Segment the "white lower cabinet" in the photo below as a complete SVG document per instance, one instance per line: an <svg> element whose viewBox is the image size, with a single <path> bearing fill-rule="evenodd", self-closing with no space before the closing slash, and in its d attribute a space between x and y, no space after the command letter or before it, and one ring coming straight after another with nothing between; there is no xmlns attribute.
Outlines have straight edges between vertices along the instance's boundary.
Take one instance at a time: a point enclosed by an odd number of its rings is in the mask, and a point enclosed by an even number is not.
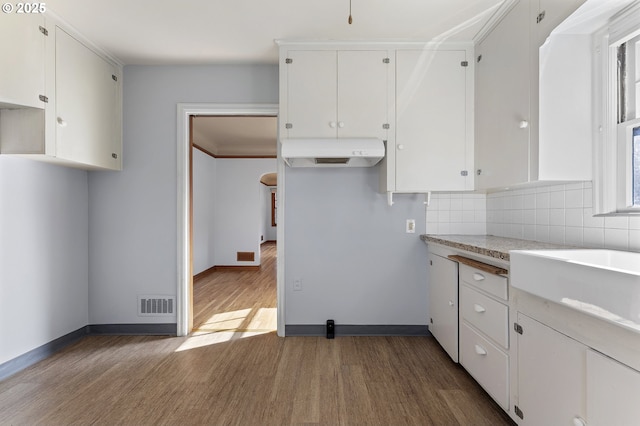
<svg viewBox="0 0 640 426"><path fill-rule="evenodd" d="M522 328L522 335L518 335L518 401L517 406L522 418L521 425L632 426L640 424L640 405L637 400L640 393L640 372L633 369L519 312L518 323Z"/></svg>
<svg viewBox="0 0 640 426"><path fill-rule="evenodd" d="M585 363L586 347L576 341L518 312L518 324L522 327L523 333L517 337L518 363L518 400L516 414L522 418L521 425L580 425L579 421L586 418L585 395Z"/></svg>
<svg viewBox="0 0 640 426"><path fill-rule="evenodd" d="M587 395L587 418L589 426L632 426L640 424L640 406L639 402L640 390L640 372L625 365L594 350L587 349L586 355L587 369L586 389Z"/></svg>
<svg viewBox="0 0 640 426"><path fill-rule="evenodd" d="M429 304L430 320L429 329L431 333L449 355L454 362L458 362L458 264L444 257L435 254L429 251Z"/></svg>
<svg viewBox="0 0 640 426"><path fill-rule="evenodd" d="M501 407L507 411L509 408L509 357L505 352L465 322L462 322L460 328L460 363Z"/></svg>
<svg viewBox="0 0 640 426"><path fill-rule="evenodd" d="M474 262L477 268L461 262L459 279L460 285L459 293L460 349L460 363L501 407L508 412L510 407L509 340L509 308L507 302L508 290L507 278L498 274L487 272L495 267Z"/></svg>

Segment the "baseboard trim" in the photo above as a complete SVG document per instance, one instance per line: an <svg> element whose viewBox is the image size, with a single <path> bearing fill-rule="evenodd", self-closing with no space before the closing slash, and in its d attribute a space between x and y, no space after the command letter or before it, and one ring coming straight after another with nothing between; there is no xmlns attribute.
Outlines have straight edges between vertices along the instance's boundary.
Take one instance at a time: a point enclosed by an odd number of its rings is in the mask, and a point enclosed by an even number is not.
<svg viewBox="0 0 640 426"><path fill-rule="evenodd" d="M90 335L164 335L177 336L177 323L140 323L138 324L96 324L87 326L87 334Z"/></svg>
<svg viewBox="0 0 640 426"><path fill-rule="evenodd" d="M0 364L0 381L45 359L62 349L78 341L87 335L87 325L79 329L51 341L2 364Z"/></svg>
<svg viewBox="0 0 640 426"><path fill-rule="evenodd" d="M194 275L193 279L195 280L203 277L208 275L212 273L217 269L215 268L217 267L213 266L209 268L195 275Z"/></svg>
<svg viewBox="0 0 640 426"><path fill-rule="evenodd" d="M154 323L152 324L104 324L88 325L51 341L4 363L0 365L0 381L1 381L43 360L70 345L89 335L162 335L177 336L177 323Z"/></svg>
<svg viewBox="0 0 640 426"><path fill-rule="evenodd" d="M215 266L214 269L216 271L257 271L260 269L260 265L225 265L223 266Z"/></svg>
<svg viewBox="0 0 640 426"><path fill-rule="evenodd" d="M431 336L427 325L347 325L335 324L335 336ZM285 336L326 336L326 328L324 324L318 325L285 325Z"/></svg>

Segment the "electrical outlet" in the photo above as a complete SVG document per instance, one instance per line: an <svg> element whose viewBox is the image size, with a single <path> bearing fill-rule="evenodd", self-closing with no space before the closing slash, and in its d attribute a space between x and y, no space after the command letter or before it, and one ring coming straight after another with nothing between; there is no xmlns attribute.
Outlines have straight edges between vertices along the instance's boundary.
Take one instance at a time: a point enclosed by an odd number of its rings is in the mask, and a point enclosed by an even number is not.
<svg viewBox="0 0 640 426"><path fill-rule="evenodd" d="M415 220L413 219L407 219L406 222L406 233L415 233Z"/></svg>
<svg viewBox="0 0 640 426"><path fill-rule="evenodd" d="M296 291L301 291L302 289L302 279L300 278L295 278L293 282L293 290Z"/></svg>

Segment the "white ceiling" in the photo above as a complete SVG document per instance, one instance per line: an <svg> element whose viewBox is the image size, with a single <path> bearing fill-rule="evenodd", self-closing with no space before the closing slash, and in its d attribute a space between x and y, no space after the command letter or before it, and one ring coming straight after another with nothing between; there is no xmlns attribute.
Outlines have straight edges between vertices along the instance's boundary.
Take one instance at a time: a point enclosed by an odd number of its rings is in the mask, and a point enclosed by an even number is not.
<svg viewBox="0 0 640 426"><path fill-rule="evenodd" d="M472 40L504 0L352 0L353 25L348 25L349 0L47 0L46 7L89 39L124 64L199 64L230 63L277 63L277 50L274 40L287 38L351 40L376 39L406 39L451 41Z"/></svg>
<svg viewBox="0 0 640 426"><path fill-rule="evenodd" d="M193 143L197 146L216 156L244 156L261 157L276 156L277 140L277 117L217 116L199 116L194 118L193 129Z"/></svg>

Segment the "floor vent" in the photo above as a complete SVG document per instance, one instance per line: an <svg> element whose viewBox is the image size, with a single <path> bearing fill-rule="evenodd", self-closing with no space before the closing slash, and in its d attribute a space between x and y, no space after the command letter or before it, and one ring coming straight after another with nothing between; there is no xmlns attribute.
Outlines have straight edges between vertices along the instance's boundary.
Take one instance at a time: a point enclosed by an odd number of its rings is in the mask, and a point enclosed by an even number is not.
<svg viewBox="0 0 640 426"><path fill-rule="evenodd" d="M170 316L175 314L175 298L167 296L138 296L138 316Z"/></svg>

